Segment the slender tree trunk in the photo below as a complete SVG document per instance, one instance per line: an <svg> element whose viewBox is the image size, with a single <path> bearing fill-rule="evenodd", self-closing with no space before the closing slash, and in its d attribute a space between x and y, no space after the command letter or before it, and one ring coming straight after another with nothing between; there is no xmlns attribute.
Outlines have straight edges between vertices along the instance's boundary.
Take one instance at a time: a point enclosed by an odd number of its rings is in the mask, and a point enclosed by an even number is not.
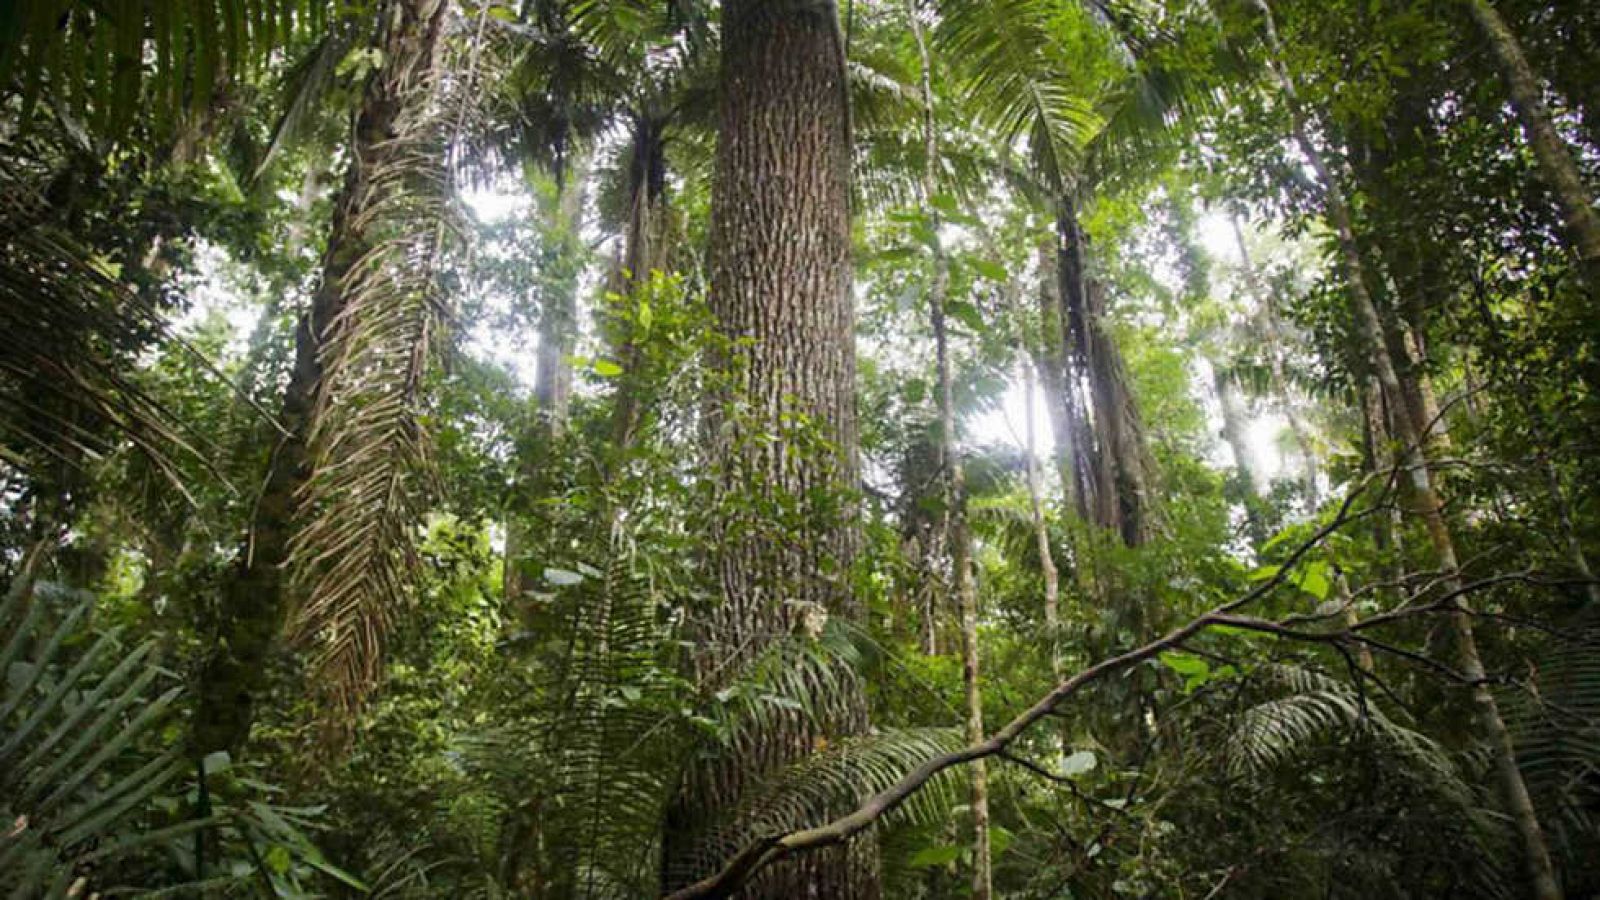
<svg viewBox="0 0 1600 900"><path fill-rule="evenodd" d="M972 542L967 520L964 464L957 447L953 381L946 313L950 280L949 260L938 233L941 223L933 198L937 192L937 167L939 156L932 85L931 61L915 0L908 0L907 11L919 53L924 161L921 186L924 213L932 233L933 275L929 293L930 319L935 338L940 420L939 462L944 475L944 505L951 569L950 583L955 587L961 620L963 673L966 708L966 737L969 743L979 743L985 738L980 678L981 668L977 628L977 600L972 568ZM983 760L976 760L971 768L971 802L974 832L972 896L977 900L989 900L992 894L987 767Z"/></svg>
<svg viewBox="0 0 1600 900"><path fill-rule="evenodd" d="M1052 648L1056 645L1055 633L1059 627L1059 571L1054 560L1044 509L1042 478L1037 453L1037 431L1034 410L1036 387L1033 365L1025 359L1022 364L1025 392L1025 433L1027 461L1027 481L1031 516L1044 584L1044 618L1047 630L1051 633ZM1059 653L1052 651L1053 673L1060 675Z"/></svg>
<svg viewBox="0 0 1600 900"><path fill-rule="evenodd" d="M621 270L615 274L615 292L627 299L629 306L618 326L617 353L624 371L617 385L618 394L612 420L612 447L620 454L631 446L642 413L640 392L644 390L647 380L641 370L645 357L633 333L636 323L632 320L642 288L650 281L651 272L662 265L661 231L666 175L663 138L658 119L641 112L634 115L629 172L629 217L624 237Z"/></svg>
<svg viewBox="0 0 1600 900"><path fill-rule="evenodd" d="M1066 675L1061 649L1060 595L1059 572L1054 559L1047 521L1045 517L1041 471L1037 454L1037 433L1034 405L1036 387L1033 367L1030 360L1024 359L1021 366L1024 376L1026 477L1031 518L1044 586L1043 617L1053 680L1059 684ZM1066 723L1062 722L1060 750L1063 758L1070 752L1070 733Z"/></svg>
<svg viewBox="0 0 1600 900"><path fill-rule="evenodd" d="M1237 217L1229 216L1230 222L1240 256L1242 273L1248 290L1257 304L1261 324L1269 345L1266 355L1279 405L1287 421L1301 459L1301 476L1308 505L1314 509L1319 505L1318 462L1310 430L1299 413L1287 374L1287 367L1284 356L1285 337L1272 295L1261 282L1246 244L1243 230Z"/></svg>
<svg viewBox="0 0 1600 900"><path fill-rule="evenodd" d="M732 380L727 404L708 411L711 454L726 501L713 552L723 588L722 602L689 626L698 637L693 666L703 686L710 689L785 634L804 634L818 615L857 616L848 580L859 540L852 495L857 485L849 193L850 137L843 35L834 3L728 0L722 7L720 118L710 236L710 307L729 346L723 358ZM838 689L819 700L815 715L786 714L715 756L692 761L667 816L662 879L669 889L699 880L744 843L732 818L749 788L820 747L862 732L867 723L865 695L849 671L842 671ZM752 900L804 897L871 898L878 896L875 844L859 837L847 844L800 856L764 870L738 896ZM757 511L773 504L787 509L780 522ZM803 447L790 437L799 428L807 438ZM777 435L778 440L749 440L750 435Z"/></svg>
<svg viewBox="0 0 1600 900"><path fill-rule="evenodd" d="M1254 464L1246 433L1247 417L1237 384L1222 371L1217 363L1212 363L1214 387L1222 415L1223 423L1222 434L1233 456L1235 468L1242 483L1252 496L1259 496L1264 493L1258 466Z"/></svg>
<svg viewBox="0 0 1600 900"><path fill-rule="evenodd" d="M377 202L370 176L397 150L390 134L409 103L418 101L413 87L431 75L446 5L442 0L393 0L383 6L386 27L377 42L385 67L368 80L351 143L352 158L335 205L320 285L296 331L295 360L278 419L287 432L272 453L266 480L254 510L250 535L222 592L223 624L215 646L201 673L192 742L196 755L241 748L254 720L254 700L265 685L268 654L285 623L284 575L299 491L309 477L306 442L311 407L321 372L321 337L342 311L346 277L372 246L366 230L366 213Z"/></svg>
<svg viewBox="0 0 1600 900"><path fill-rule="evenodd" d="M1474 713L1480 731L1492 755L1503 800L1521 839L1532 892L1539 900L1559 900L1563 893L1555 877L1548 846L1524 780L1516 762L1514 746L1489 684L1476 644L1470 609L1460 591L1459 565L1453 539L1443 513L1443 503L1432 483L1424 441L1415 426L1415 417L1402 410L1392 418L1411 483L1414 504L1425 525L1438 567L1443 574L1440 588L1454 595L1450 620L1458 654L1458 668L1470 684ZM1265 20L1272 61L1268 65L1290 109L1296 142L1312 167L1323 190L1325 207L1343 258L1356 323L1380 386L1393 402L1404 403L1405 394L1383 338L1382 327L1343 191L1308 133L1293 82L1281 64L1283 52L1266 0L1255 0Z"/></svg>
<svg viewBox="0 0 1600 900"><path fill-rule="evenodd" d="M1493 50L1511 99L1537 163L1540 174L1557 199L1582 270L1592 292L1600 293L1600 216L1594 208L1594 196L1584 184L1574 156L1557 131L1539 83L1516 37L1490 0L1465 0L1469 12Z"/></svg>
<svg viewBox="0 0 1600 900"><path fill-rule="evenodd" d="M535 422L521 450L522 459L507 516L503 590L511 609L516 610L523 591L523 573L520 563L525 544L529 501L544 497L547 485L544 477L552 444L565 433L572 382L571 357L575 335L580 258L583 246L581 232L587 162L584 156L573 156L553 178L551 202L542 203L538 213L544 220L547 246L540 260L539 320L533 395Z"/></svg>

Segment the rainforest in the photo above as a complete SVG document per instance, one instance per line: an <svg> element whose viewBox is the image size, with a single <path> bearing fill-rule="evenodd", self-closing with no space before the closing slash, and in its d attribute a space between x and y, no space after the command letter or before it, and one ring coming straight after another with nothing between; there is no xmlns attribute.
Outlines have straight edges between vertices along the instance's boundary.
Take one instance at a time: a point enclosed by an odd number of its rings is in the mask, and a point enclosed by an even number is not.
<svg viewBox="0 0 1600 900"><path fill-rule="evenodd" d="M15 900L113 897L860 900L1576 899L1600 896L1600 3L1579 0L0 0L0 893Z"/></svg>

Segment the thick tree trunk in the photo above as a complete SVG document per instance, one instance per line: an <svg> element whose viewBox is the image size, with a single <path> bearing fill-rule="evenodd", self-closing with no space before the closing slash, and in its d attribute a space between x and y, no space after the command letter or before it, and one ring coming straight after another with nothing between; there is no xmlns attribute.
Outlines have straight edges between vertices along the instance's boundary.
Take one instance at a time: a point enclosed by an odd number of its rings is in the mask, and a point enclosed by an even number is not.
<svg viewBox="0 0 1600 900"><path fill-rule="evenodd" d="M1556 129L1539 83L1516 37L1490 0L1465 0L1468 10L1494 52L1511 99L1537 163L1540 174L1557 199L1584 276L1588 281L1591 292L1600 293L1600 216L1595 209L1593 195L1583 182L1573 154Z"/></svg>
<svg viewBox="0 0 1600 900"><path fill-rule="evenodd" d="M689 626L699 639L693 657L696 676L710 689L786 634L802 634L819 615L857 615L848 580L858 542L853 500L857 477L849 193L850 143L843 37L835 4L785 0L730 0L723 5L720 118L710 239L710 305L728 346L732 396L709 413L710 449L727 502L714 553L723 588L722 602ZM817 715L787 714L711 758L692 761L666 821L662 880L670 889L704 877L749 839L734 819L741 798L760 781L817 749L865 730L867 703L858 683L844 671L837 691L818 700ZM738 894L742 898L870 898L878 896L875 845L861 838L766 869ZM755 511L773 505L786 509L781 522Z"/></svg>
<svg viewBox="0 0 1600 900"><path fill-rule="evenodd" d="M1423 436L1416 427L1416 412L1399 411L1391 417L1405 468L1409 474L1414 507L1424 522L1439 570L1441 590L1453 596L1449 618L1458 656L1458 668L1469 684L1474 713L1481 736L1491 753L1503 801L1521 840L1532 894L1539 900L1559 900L1563 893L1556 880L1545 836L1517 762L1511 737L1489 684L1475 640L1470 609L1460 591L1459 562L1441 499L1433 485ZM1338 243L1345 269L1354 320L1380 387L1392 403L1405 403L1405 393L1384 339L1383 330L1344 193L1307 131L1294 84L1280 62L1283 53L1266 0L1256 0L1256 5L1264 17L1272 60L1268 65L1291 111L1295 141L1309 162L1324 193L1324 205Z"/></svg>
<svg viewBox="0 0 1600 900"><path fill-rule="evenodd" d="M443 0L394 0L383 7L388 26L376 41L385 65L366 84L351 144L352 158L335 205L320 285L296 331L295 360L278 419L287 432L271 456L267 478L255 507L249 539L222 591L222 627L215 646L200 675L197 710L192 733L193 749L199 756L216 750L237 750L247 738L254 719L254 701L266 683L267 656L285 624L284 573L300 490L309 477L306 442L311 407L321 372L321 337L342 311L346 277L372 246L366 227L367 212L376 202L370 176L400 149L392 139L393 127L409 104L419 100L415 87L431 76L446 6Z"/></svg>
<svg viewBox="0 0 1600 900"><path fill-rule="evenodd" d="M1078 381L1069 362L1071 355L1064 318L1058 269L1060 253L1052 245L1042 248L1039 254L1040 282L1039 304L1041 339L1033 354L1052 428L1056 466L1068 503L1082 521L1091 521L1090 504L1093 491L1086 445L1087 424L1082 411Z"/></svg>
<svg viewBox="0 0 1600 900"><path fill-rule="evenodd" d="M1149 457L1121 353L1104 325L1104 287L1088 275L1086 239L1079 222L1076 199L1068 196L1057 203L1058 260L1056 269L1066 340L1067 370L1063 395L1071 413L1081 405L1076 389L1081 383L1087 391L1092 420L1083 415L1074 431L1075 448L1092 475L1089 480L1091 522L1118 533L1125 545L1136 546L1148 537L1149 521L1148 487Z"/></svg>
<svg viewBox="0 0 1600 900"><path fill-rule="evenodd" d="M946 312L950 282L950 263L939 236L940 216L932 201L937 191L936 168L939 156L932 86L931 61L915 0L908 0L908 15L919 52L923 134L925 150L921 187L924 213L932 233L933 274L929 294L929 314L935 339L940 421L939 460L944 477L944 505L947 542L950 553L950 583L954 586L961 620L963 676L966 711L966 740L974 745L985 738L980 678L981 665L977 631L977 599L972 567L972 541L967 520L965 470L957 445L953 380ZM990 900L992 889L987 768L983 760L976 760L971 767L971 804L974 832L972 895L975 900Z"/></svg>

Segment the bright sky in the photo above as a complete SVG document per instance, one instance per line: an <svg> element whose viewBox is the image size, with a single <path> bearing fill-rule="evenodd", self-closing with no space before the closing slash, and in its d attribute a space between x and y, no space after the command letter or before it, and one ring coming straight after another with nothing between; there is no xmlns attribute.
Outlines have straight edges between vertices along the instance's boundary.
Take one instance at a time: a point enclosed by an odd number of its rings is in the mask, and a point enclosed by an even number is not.
<svg viewBox="0 0 1600 900"><path fill-rule="evenodd" d="M202 246L198 255L201 275L191 286L192 307L177 323L179 334L193 334L209 317L219 314L227 320L233 333L228 352L241 352L259 318L261 306L256 298L238 296L234 279L226 278L226 256L214 247ZM1025 447L1026 402L1023 380L1014 373L999 404L968 420L965 430L973 444ZM486 321L465 337L466 351L509 368L524 388L531 388L534 377L535 336L510 334ZM1285 474L1286 462L1279 448L1279 437L1287 426L1282 416L1274 411L1253 411L1246 430L1253 465L1268 479ZM1222 423L1220 408L1212 390L1210 373L1204 362L1199 360L1191 374L1191 394L1207 412L1212 440L1208 462L1221 469L1232 465L1231 452L1220 438ZM527 197L507 190L489 189L468 193L464 200L480 222L495 222L528 209ZM1208 254L1220 264L1237 265L1239 255L1228 220L1220 213L1208 212L1199 218L1199 236ZM1046 459L1054 448L1044 396L1036 389L1033 400L1037 452ZM507 298L486 297L491 307L507 305Z"/></svg>

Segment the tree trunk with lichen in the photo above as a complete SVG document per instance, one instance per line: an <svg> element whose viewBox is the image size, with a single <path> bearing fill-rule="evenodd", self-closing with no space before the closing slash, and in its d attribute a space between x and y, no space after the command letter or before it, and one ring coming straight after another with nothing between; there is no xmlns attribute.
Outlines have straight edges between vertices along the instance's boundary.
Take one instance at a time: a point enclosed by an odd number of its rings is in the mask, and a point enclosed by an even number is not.
<svg viewBox="0 0 1600 900"><path fill-rule="evenodd" d="M238 750L248 737L255 716L254 701L265 686L268 656L286 622L285 571L296 516L297 496L310 475L306 443L313 400L321 374L321 338L343 309L346 277L370 249L372 240L365 230L366 213L377 201L372 175L397 151L391 132L408 104L423 100L416 87L431 79L447 4L440 0L393 0L382 7L383 28L375 43L385 63L366 83L351 142L351 161L335 204L319 287L296 329L294 362L278 419L284 431L269 460L267 477L253 512L250 534L222 590L219 634L199 676L197 709L191 732L191 749L198 757L217 750Z"/></svg>
<svg viewBox="0 0 1600 900"><path fill-rule="evenodd" d="M688 624L697 641L690 665L703 689L713 690L779 640L807 640L822 616L857 617L849 579L859 540L852 496L857 484L849 193L850 137L843 37L835 5L794 0L731 0L722 7L720 119L710 233L710 305L726 345L715 360L728 369L729 387L709 413L708 447L723 500L713 554L722 585L722 601ZM754 788L786 766L867 728L863 686L842 669L838 686L816 700L812 715L784 711L713 756L691 761L666 817L662 883L670 890L710 875L750 837L741 831L738 810ZM739 892L741 898L874 898L878 893L875 843L861 839L767 867Z"/></svg>

